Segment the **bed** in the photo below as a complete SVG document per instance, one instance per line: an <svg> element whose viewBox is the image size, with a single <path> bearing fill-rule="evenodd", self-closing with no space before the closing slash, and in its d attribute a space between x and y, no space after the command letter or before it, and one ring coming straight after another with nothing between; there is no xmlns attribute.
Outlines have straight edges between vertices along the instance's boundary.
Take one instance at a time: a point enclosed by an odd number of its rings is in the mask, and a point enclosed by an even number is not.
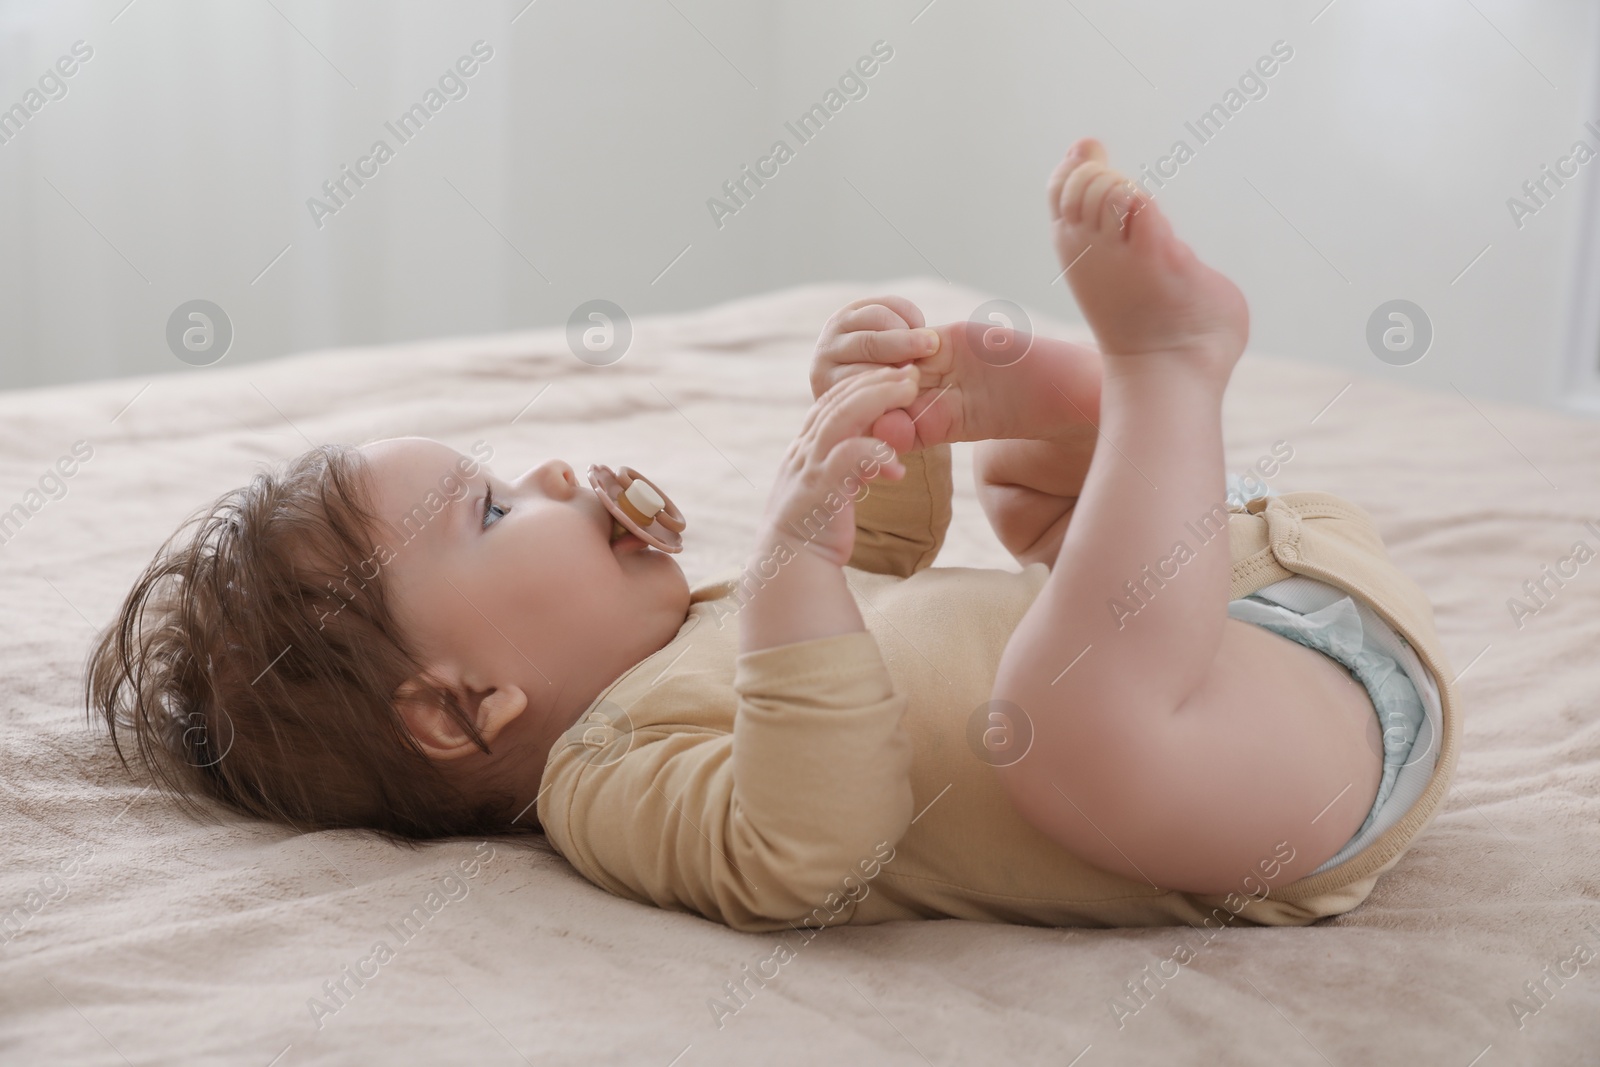
<svg viewBox="0 0 1600 1067"><path fill-rule="evenodd" d="M627 356L604 368L574 359L562 329L299 355L268 362L0 394L0 511L23 503L27 521L0 529L4 865L0 865L0 1061L10 1063L252 1064L364 1063L893 1064L1597 1064L1600 1050L1600 559L1576 559L1575 541L1600 549L1600 423L1405 385L1403 372L1362 376L1251 351L1238 366L1225 406L1229 469L1245 470L1283 441L1293 450L1271 487L1330 489L1372 512L1395 560L1430 594L1467 713L1457 775L1442 812L1361 907L1308 928L1230 928L1206 943L1191 929L1044 929L943 920L824 930L763 986L746 980L776 940L618 899L583 880L537 836L441 841L412 852L353 832L298 835L229 815L195 823L117 762L102 732L86 727L79 678L86 649L156 546L191 509L312 443L420 433L464 450L483 439L505 475L546 456L637 466L669 489L691 520L682 564L692 582L742 561L772 473L809 400L805 362L822 323L843 302L884 291L908 295L936 322L964 318L990 295L920 277L888 283L810 285L683 314L637 318ZM938 564L1012 567L973 497L969 446L956 446L956 515ZM1037 330L1086 339L1081 327L1039 318Z"/></svg>

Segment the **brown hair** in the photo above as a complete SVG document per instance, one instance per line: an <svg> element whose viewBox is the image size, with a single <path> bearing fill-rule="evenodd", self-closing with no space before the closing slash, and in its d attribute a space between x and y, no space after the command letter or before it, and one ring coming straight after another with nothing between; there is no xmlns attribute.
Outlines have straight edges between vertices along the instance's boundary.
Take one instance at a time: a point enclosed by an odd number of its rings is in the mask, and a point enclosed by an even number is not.
<svg viewBox="0 0 1600 1067"><path fill-rule="evenodd" d="M132 732L141 761L157 784L193 816L204 810L194 798L205 795L239 812L304 830L366 828L398 843L457 835L510 834L509 795L472 799L447 778L414 741L392 701L397 686L421 671L385 601L381 575L368 579L360 566L374 557L369 471L361 454L349 445L322 445L252 479L189 517L161 547L90 652L85 684L89 716L103 718L123 766L129 765L119 732ZM452 692L434 689L422 695L445 709L486 754L488 747ZM356 590L352 572L366 578Z"/></svg>

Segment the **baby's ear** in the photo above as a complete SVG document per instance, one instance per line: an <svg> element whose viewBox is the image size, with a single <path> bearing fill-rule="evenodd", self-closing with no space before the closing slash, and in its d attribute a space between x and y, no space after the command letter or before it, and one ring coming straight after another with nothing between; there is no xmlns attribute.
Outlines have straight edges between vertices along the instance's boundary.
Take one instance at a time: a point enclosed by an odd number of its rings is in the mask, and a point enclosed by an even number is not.
<svg viewBox="0 0 1600 1067"><path fill-rule="evenodd" d="M455 759L481 751L461 725L436 699L426 680L419 677L402 682L394 694L394 705L408 731L430 758L441 760ZM513 686L477 690L465 685L435 687L453 690L463 709L476 726L485 743L492 746L502 730L527 709L527 697L521 689Z"/></svg>

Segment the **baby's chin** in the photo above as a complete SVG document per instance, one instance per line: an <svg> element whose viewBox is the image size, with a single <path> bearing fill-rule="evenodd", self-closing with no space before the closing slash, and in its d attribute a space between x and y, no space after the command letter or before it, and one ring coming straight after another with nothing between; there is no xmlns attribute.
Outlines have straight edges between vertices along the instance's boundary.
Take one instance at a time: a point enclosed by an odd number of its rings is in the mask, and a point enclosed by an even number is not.
<svg viewBox="0 0 1600 1067"><path fill-rule="evenodd" d="M681 630L689 614L691 591L682 569L670 555L662 553L662 559L653 561L639 560L636 573L624 574L623 616L617 620L618 632L627 635L620 641L622 669L632 667L671 643Z"/></svg>
<svg viewBox="0 0 1600 1067"><path fill-rule="evenodd" d="M682 570L673 553L668 553L648 544L632 533L627 533L611 544L610 551L624 575L642 577L665 571L674 571L682 579Z"/></svg>
<svg viewBox="0 0 1600 1067"><path fill-rule="evenodd" d="M629 534L611 546L625 582L639 587L633 591L651 606L659 604L666 611L687 615L690 592L686 577L674 554L662 551Z"/></svg>

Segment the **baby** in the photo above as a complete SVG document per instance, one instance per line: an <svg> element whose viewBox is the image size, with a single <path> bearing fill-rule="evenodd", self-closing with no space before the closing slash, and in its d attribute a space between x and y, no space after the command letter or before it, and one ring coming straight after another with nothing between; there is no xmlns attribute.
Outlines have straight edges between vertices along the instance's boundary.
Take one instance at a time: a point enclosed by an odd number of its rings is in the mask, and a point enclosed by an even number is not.
<svg viewBox="0 0 1600 1067"><path fill-rule="evenodd" d="M1454 766L1458 717L1427 600L1389 561L1365 511L1326 492L1300 492L1225 506L1221 397L1247 338L1247 305L1235 285L1197 260L1147 196L1109 166L1097 141L1076 142L1047 187L1056 252L1100 349L959 323L930 328L910 302L891 296L847 305L824 328L810 374L816 401L782 460L747 564L736 576L691 588L673 556L620 529L598 495L558 458L509 479L427 438L322 447L228 495L166 543L92 653L87 696L118 738L130 730L156 779L185 799L200 795L300 829L368 827L402 841L539 828L580 873L615 894L753 930L945 917L1057 925L1304 924L1357 906L1435 812ZM979 501L1021 571L932 567L950 518L950 442L974 440Z"/></svg>

